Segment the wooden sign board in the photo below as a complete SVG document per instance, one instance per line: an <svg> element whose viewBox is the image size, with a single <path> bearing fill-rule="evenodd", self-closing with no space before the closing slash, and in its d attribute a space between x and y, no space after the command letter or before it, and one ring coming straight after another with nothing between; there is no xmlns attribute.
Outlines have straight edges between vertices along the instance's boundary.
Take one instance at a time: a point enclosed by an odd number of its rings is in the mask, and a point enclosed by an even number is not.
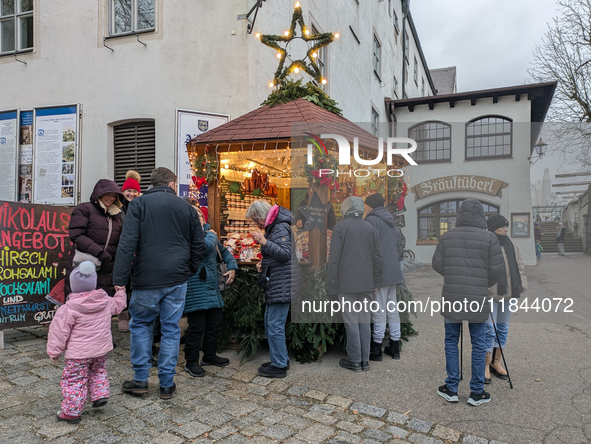
<svg viewBox="0 0 591 444"><path fill-rule="evenodd" d="M56 307L45 298L56 284L64 278L66 261L71 247L68 230L72 208L49 205L40 205L0 201L0 331L4 329L48 324L52 320Z"/></svg>

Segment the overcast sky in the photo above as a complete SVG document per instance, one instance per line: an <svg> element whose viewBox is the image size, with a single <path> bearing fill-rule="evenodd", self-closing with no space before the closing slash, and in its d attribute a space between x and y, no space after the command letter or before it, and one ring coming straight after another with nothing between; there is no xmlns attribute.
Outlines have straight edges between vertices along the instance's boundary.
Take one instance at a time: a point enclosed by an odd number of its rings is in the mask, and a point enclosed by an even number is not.
<svg viewBox="0 0 591 444"><path fill-rule="evenodd" d="M556 14L555 0L411 0L410 7L428 65L430 69L452 66L457 66L457 80L458 92L518 85L524 83L528 77L527 68L533 60L532 54L536 45L540 44L547 29L547 23L551 23Z"/></svg>

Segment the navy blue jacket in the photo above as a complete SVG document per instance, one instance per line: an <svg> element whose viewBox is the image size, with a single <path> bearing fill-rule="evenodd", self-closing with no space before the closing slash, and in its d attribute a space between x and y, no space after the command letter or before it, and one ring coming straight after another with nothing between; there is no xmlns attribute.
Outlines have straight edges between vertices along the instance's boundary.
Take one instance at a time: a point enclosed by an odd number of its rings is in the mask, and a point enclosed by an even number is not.
<svg viewBox="0 0 591 444"><path fill-rule="evenodd" d="M156 186L132 201L129 204L116 258L113 278L114 286L126 286L131 273L131 289L159 289L184 284L197 272L204 254L204 237L197 213L187 202L177 196L174 190L167 186Z"/></svg>
<svg viewBox="0 0 591 444"><path fill-rule="evenodd" d="M218 284L218 254L215 246L217 245L224 261L227 265L229 270L238 270L237 264L231 253L219 242L217 237L210 229L210 224L204 225L205 239L205 255L197 273L188 280L185 307L184 312L187 313L197 311L223 307L224 303Z"/></svg>
<svg viewBox="0 0 591 444"><path fill-rule="evenodd" d="M277 303L287 303L291 301L291 297L298 295L301 285L301 275L295 251L295 241L291 227L293 220L293 214L284 207L280 207L275 220L265 227L266 244L260 249L263 257L261 264L261 271L258 278L260 284L265 291L266 305Z"/></svg>
<svg viewBox="0 0 591 444"><path fill-rule="evenodd" d="M392 215L383 207L376 207L364 218L377 229L379 234L379 241L383 255L383 271L378 288L404 283L404 278L400 268L399 255L399 241L395 221Z"/></svg>

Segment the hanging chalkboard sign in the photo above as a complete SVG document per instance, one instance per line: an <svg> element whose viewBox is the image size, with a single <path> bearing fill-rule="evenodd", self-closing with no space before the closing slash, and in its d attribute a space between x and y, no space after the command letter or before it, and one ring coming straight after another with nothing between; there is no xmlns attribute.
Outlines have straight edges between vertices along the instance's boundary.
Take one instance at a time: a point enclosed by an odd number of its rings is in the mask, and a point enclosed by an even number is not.
<svg viewBox="0 0 591 444"><path fill-rule="evenodd" d="M56 307L44 297L64 278L66 261L70 250L70 243L68 229L72 208L47 205L39 205L0 201L0 330L11 328L40 325L50 323Z"/></svg>

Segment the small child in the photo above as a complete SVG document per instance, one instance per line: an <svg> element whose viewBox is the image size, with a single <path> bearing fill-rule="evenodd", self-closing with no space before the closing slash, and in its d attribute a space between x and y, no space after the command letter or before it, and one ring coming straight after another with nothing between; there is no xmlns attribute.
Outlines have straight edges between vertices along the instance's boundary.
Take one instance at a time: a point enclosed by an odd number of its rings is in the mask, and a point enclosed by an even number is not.
<svg viewBox="0 0 591 444"><path fill-rule="evenodd" d="M102 407L107 403L109 395L109 384L106 367L107 353L113 349L111 329L111 317L120 313L126 306L127 299L124 287L116 287L117 292L112 299L103 289L96 289L97 281L96 266L91 262L85 261L72 271L70 281L72 291L66 303L57 310L49 328L47 352L52 362L57 362L60 355L65 351L65 365L60 383L64 399L62 403L62 411L58 413L57 418L68 423L77 423L81 421L81 414L84 409L89 390L93 407Z"/></svg>
<svg viewBox="0 0 591 444"><path fill-rule="evenodd" d="M541 253L543 250L543 248L539 240L537 240L535 245L536 249L536 255L538 259L541 259Z"/></svg>

